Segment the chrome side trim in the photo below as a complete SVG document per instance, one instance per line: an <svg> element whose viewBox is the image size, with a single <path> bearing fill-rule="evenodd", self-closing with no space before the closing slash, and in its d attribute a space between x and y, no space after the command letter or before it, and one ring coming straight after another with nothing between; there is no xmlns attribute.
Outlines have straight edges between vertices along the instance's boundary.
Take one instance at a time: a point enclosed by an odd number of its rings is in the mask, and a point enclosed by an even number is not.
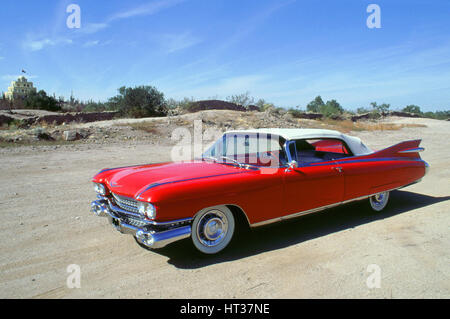
<svg viewBox="0 0 450 319"><path fill-rule="evenodd" d="M300 212L275 218L260 222L249 225L253 228L258 227L282 221L306 215L324 210L330 208L340 205L342 203L334 203L336 204L332 204L324 206L323 206L305 211Z"/></svg>
<svg viewBox="0 0 450 319"><path fill-rule="evenodd" d="M252 228L266 225L302 216L321 211L334 207L349 203L355 201L366 199L370 197L380 193L381 192L379 192L368 195L366 195L340 202L332 204L319 207L304 211L284 216L275 218L260 222L256 223L250 225ZM406 186L400 186L402 187L398 187L388 190L384 192L388 192L405 187Z"/></svg>
<svg viewBox="0 0 450 319"><path fill-rule="evenodd" d="M422 147L418 147L416 148L407 149L403 150L397 152L399 153L403 153L401 154L407 153L411 153L420 152L424 151L424 148Z"/></svg>

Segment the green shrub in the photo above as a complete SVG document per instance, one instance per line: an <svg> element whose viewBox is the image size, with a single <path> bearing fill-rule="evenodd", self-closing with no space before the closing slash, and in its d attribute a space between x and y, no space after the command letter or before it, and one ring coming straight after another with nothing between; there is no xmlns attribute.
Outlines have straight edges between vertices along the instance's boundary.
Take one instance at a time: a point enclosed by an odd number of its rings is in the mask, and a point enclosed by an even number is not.
<svg viewBox="0 0 450 319"><path fill-rule="evenodd" d="M325 116L323 117L329 117L327 118L338 116L343 114L344 110L340 104L335 100L334 99L330 101L329 102L328 100L326 104L320 106L319 108L319 112Z"/></svg>
<svg viewBox="0 0 450 319"><path fill-rule="evenodd" d="M308 112L319 113L322 106L324 106L324 103L321 97L322 96L317 96L316 98L307 105L307 110Z"/></svg>
<svg viewBox="0 0 450 319"><path fill-rule="evenodd" d="M28 109L35 109L51 111L61 111L61 106L58 100L51 96L48 96L46 92L44 90L40 90L39 92L31 94L24 99L24 107Z"/></svg>
<svg viewBox="0 0 450 319"><path fill-rule="evenodd" d="M407 112L416 114L420 114L422 113L420 107L416 105L409 105L402 109L403 112Z"/></svg>
<svg viewBox="0 0 450 319"><path fill-rule="evenodd" d="M142 117L159 116L163 116L167 115L168 109L164 98L164 94L152 86L141 86L130 88L124 86L118 89L119 95L116 96L109 99L108 104L110 109L119 111L122 115L139 118Z"/></svg>

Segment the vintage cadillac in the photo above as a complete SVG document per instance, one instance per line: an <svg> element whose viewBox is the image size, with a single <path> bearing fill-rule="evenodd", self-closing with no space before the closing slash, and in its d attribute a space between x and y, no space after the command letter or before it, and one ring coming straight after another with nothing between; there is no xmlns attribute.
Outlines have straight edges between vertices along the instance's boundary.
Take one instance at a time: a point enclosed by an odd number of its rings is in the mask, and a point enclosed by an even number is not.
<svg viewBox="0 0 450 319"><path fill-rule="evenodd" d="M372 209L377 212L383 210L388 202L389 192L420 181L430 166L420 158L420 140L405 141L382 150L373 151L358 138L346 135L336 131L316 129L257 129L225 132L200 158L186 162L172 162L103 169L92 179L98 199L92 202L91 209L96 215L107 217L112 225L120 232L133 235L139 243L150 248L160 248L179 240L190 237L195 247L204 254L214 254L223 250L231 241L239 219L252 228L316 212L356 200L367 199Z"/></svg>

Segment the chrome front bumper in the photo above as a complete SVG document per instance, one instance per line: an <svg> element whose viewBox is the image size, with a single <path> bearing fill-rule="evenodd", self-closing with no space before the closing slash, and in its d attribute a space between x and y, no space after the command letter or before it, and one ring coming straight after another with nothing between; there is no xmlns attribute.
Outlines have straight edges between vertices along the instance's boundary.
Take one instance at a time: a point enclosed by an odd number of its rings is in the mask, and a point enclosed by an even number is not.
<svg viewBox="0 0 450 319"><path fill-rule="evenodd" d="M149 229L149 227L145 226L140 227L129 223L116 212L113 209L121 210L112 204L106 199L101 199L91 202L91 210L96 216L103 217L107 217L110 223L120 232L124 234L130 234L136 237L139 242L148 247L156 249L164 247L169 244L176 241L190 237L191 233L191 226L187 225L171 228L167 230L160 231ZM160 223L151 223L154 225L171 225L184 224L190 219L185 219L183 220Z"/></svg>

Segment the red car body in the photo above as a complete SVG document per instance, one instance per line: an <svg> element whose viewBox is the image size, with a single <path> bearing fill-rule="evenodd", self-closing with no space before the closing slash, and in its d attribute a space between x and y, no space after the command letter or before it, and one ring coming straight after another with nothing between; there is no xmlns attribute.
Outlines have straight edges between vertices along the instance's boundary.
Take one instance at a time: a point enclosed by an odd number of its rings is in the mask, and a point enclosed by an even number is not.
<svg viewBox="0 0 450 319"><path fill-rule="evenodd" d="M341 137L322 138L317 132L317 141L309 143L308 148L314 147L314 154L339 154L339 158L307 163L299 163L287 154L286 162L278 165L237 165L227 162L207 161L202 159L176 163L172 162L106 169L97 174L92 181L103 186L105 191L93 205L93 211L98 215L106 215L119 230L123 231L124 219L110 209L121 205L114 200L118 198L133 201L151 203L156 213L153 219L146 217L141 219L149 221L149 230L139 226L132 228L131 233L149 247L160 248L173 241L191 236L193 232L192 224L197 214L210 207L225 207L245 218L250 226L254 227L313 212L355 200L366 198L391 191L419 181L425 175L428 165L420 157L420 140L407 141L382 150L361 155L355 155ZM222 225L219 217L219 226L207 224L212 235L217 227L225 228L226 220ZM284 148L279 151L289 153L288 139L283 139ZM167 232L173 231L176 236L183 226L182 236L170 237ZM170 238L163 237L159 242L157 237L165 231ZM247 159L255 154L247 155ZM149 242L148 236L153 237Z"/></svg>

